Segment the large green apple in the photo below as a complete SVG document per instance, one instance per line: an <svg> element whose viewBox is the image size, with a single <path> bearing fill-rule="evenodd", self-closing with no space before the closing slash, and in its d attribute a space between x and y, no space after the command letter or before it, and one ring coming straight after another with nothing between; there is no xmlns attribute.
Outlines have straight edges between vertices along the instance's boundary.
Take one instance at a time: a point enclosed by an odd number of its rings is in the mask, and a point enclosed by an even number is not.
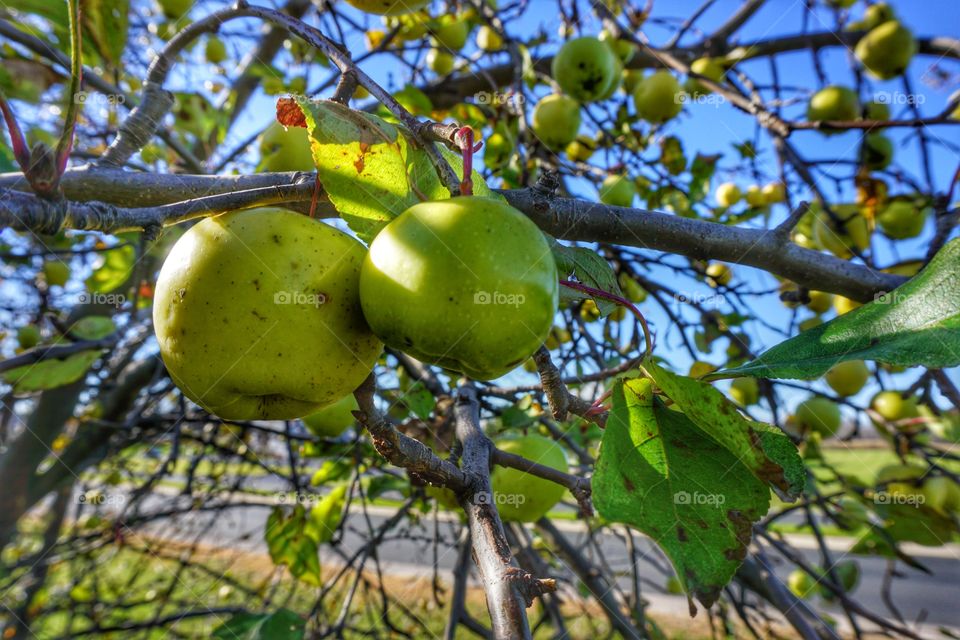
<svg viewBox="0 0 960 640"><path fill-rule="evenodd" d="M493 492L493 500L503 521L532 522L547 514L549 510L559 502L565 490L561 485L516 469L496 466L491 474L491 485ZM553 440L537 434L531 434L521 437L497 440L494 444L503 451L521 456L533 462L564 472L568 471L566 457L562 448Z"/></svg>
<svg viewBox="0 0 960 640"><path fill-rule="evenodd" d="M860 360L848 360L835 365L826 372L824 378L828 385L839 395L845 397L855 395L864 387L869 378L870 372L864 361Z"/></svg>
<svg viewBox="0 0 960 640"><path fill-rule="evenodd" d="M818 432L825 437L829 437L836 433L841 425L841 416L840 409L837 404L827 398L816 396L808 399L799 404L795 411L795 419L802 431Z"/></svg>
<svg viewBox="0 0 960 640"><path fill-rule="evenodd" d="M274 121L265 130L260 138L259 147L261 155L260 169L269 172L304 171L314 171L315 167L307 130L301 127L286 128L278 122Z"/></svg>
<svg viewBox="0 0 960 640"><path fill-rule="evenodd" d="M880 79L886 80L903 74L917 50L917 45L911 31L896 20L890 20L872 29L862 38L858 42L855 48L855 54L870 74Z"/></svg>
<svg viewBox="0 0 960 640"><path fill-rule="evenodd" d="M359 409L355 396L350 393L334 403L302 418L303 422L314 435L323 438L334 438L340 435L356 421L352 413Z"/></svg>
<svg viewBox="0 0 960 640"><path fill-rule="evenodd" d="M820 248L829 251L838 257L848 259L853 255L853 251L862 252L868 248L870 243L870 230L868 221L858 206L854 204L833 205L832 209L843 226L833 221L827 213L821 210L817 212L813 226L813 236L816 243Z"/></svg>
<svg viewBox="0 0 960 640"><path fill-rule="evenodd" d="M430 0L347 0L348 3L358 9L365 12L380 15L396 15L409 13L417 10L427 5Z"/></svg>
<svg viewBox="0 0 960 640"><path fill-rule="evenodd" d="M916 237L923 231L928 215L928 209L924 207L918 207L915 202L909 199L892 199L877 216L877 222L881 230L887 237L898 240Z"/></svg>
<svg viewBox="0 0 960 640"><path fill-rule="evenodd" d="M659 124L671 119L681 112L683 101L684 93L677 79L669 72L665 70L660 70L638 82L633 95L635 107L639 117L653 124Z"/></svg>
<svg viewBox="0 0 960 640"><path fill-rule="evenodd" d="M546 240L533 221L501 200L469 196L416 204L391 222L374 238L361 272L360 294L363 311L372 330L386 343L421 360L461 372L482 381L497 378L525 361L547 339L558 305L558 273Z"/></svg>
<svg viewBox="0 0 960 640"><path fill-rule="evenodd" d="M206 219L189 230L174 245L164 263L156 285L153 317L159 349L172 379L187 397L226 420L291 419L307 415L351 393L370 372L383 347L363 321L358 292L360 268L365 252L361 244L343 232L301 214L277 209L257 209L227 213Z"/></svg>
<svg viewBox="0 0 960 640"><path fill-rule="evenodd" d="M851 121L859 118L861 111L857 94L849 88L833 85L824 88L814 94L810 99L807 110L807 119L812 122L821 121Z"/></svg>
<svg viewBox="0 0 960 640"><path fill-rule="evenodd" d="M609 175L603 181L599 191L600 201L605 204L613 206L624 207L631 207L636 193L636 188L634 182L624 175Z"/></svg>
<svg viewBox="0 0 960 640"><path fill-rule="evenodd" d="M612 85L618 82L621 69L616 55L608 45L593 37L581 37L569 41L564 44L553 59L551 70L553 77L565 93L582 102L590 102L601 98Z"/></svg>
<svg viewBox="0 0 960 640"><path fill-rule="evenodd" d="M574 140L579 132L581 121L580 106L578 102L571 97L560 94L550 94L538 101L532 115L531 126L534 133L541 142L551 150L558 151Z"/></svg>

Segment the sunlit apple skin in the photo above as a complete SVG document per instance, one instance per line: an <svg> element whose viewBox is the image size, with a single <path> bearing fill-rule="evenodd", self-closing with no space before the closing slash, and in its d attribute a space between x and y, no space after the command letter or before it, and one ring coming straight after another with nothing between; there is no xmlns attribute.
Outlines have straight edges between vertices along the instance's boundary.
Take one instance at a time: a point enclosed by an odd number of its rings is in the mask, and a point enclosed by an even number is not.
<svg viewBox="0 0 960 640"><path fill-rule="evenodd" d="M692 62L690 68L693 73L698 74L718 83L720 83L726 71L724 67L716 60L712 58L700 58ZM690 77L685 84L685 88L692 97L698 97L712 93L712 90L708 88L701 82L695 78Z"/></svg>
<svg viewBox="0 0 960 640"><path fill-rule="evenodd" d="M308 415L352 392L367 377L383 347L363 320L358 293L360 269L365 253L364 246L343 232L301 214L277 209L253 209L207 218L185 233L174 245L164 263L156 285L153 317L159 349L171 378L189 399L227 420L292 419Z"/></svg>
<svg viewBox="0 0 960 640"><path fill-rule="evenodd" d="M559 502L565 490L562 486L545 479L515 469L496 466L491 474L491 484L494 500L502 520L509 522L532 522L547 514L549 510ZM561 447L551 439L535 434L521 437L497 440L494 444L503 451L517 455L542 465L564 472L568 471L566 457Z"/></svg>
<svg viewBox="0 0 960 640"><path fill-rule="evenodd" d="M744 198L748 205L755 208L763 207L767 205L766 197L764 195L762 189L759 185L751 185L747 190Z"/></svg>
<svg viewBox="0 0 960 640"><path fill-rule="evenodd" d="M868 368L862 360L850 360L836 364L828 370L824 377L828 385L839 395L845 397L855 395L864 387L869 378L870 373Z"/></svg>
<svg viewBox="0 0 960 640"><path fill-rule="evenodd" d="M426 61L430 69L441 76L445 76L452 72L455 62L454 58L451 54L444 50L435 49L431 49L426 56Z"/></svg>
<svg viewBox="0 0 960 640"><path fill-rule="evenodd" d="M799 404L795 411L796 422L805 431L817 432L826 438L835 434L841 425L841 416L839 406L829 399L821 397L812 397Z"/></svg>
<svg viewBox="0 0 960 640"><path fill-rule="evenodd" d="M811 97L807 110L807 117L809 121L848 121L855 120L859 117L861 110L856 93L849 88L832 85L820 90ZM836 131L825 130L824 133L835 133Z"/></svg>
<svg viewBox="0 0 960 640"><path fill-rule="evenodd" d="M870 30L864 37L860 39L855 48L855 55L871 75L883 80L890 79L903 74L908 66L917 49L917 45L911 31L896 20L890 20Z"/></svg>
<svg viewBox="0 0 960 640"><path fill-rule="evenodd" d="M677 79L668 71L660 70L644 78L638 82L633 95L635 107L639 117L653 124L660 124L671 119L681 112L683 101L683 91Z"/></svg>
<svg viewBox="0 0 960 640"><path fill-rule="evenodd" d="M787 585L790 591L799 598L807 598L815 594L817 590L817 583L815 579L802 569L796 569L788 575Z"/></svg>
<svg viewBox="0 0 960 640"><path fill-rule="evenodd" d="M532 115L531 124L533 131L539 140L545 144L549 149L558 151L577 138L581 123L580 105L575 99L559 94L551 94L541 99L536 105Z"/></svg>
<svg viewBox="0 0 960 640"><path fill-rule="evenodd" d="M871 402L871 407L880 415L885 419L891 422L907 418L916 417L918 413L916 397L904 398L898 391L882 391L875 395Z"/></svg>
<svg viewBox="0 0 960 640"><path fill-rule="evenodd" d="M887 167L893 159L894 151L892 140L879 133L870 133L865 137L860 153L861 163L869 169L878 171Z"/></svg>
<svg viewBox="0 0 960 640"><path fill-rule="evenodd" d="M349 4L358 9L365 12L380 15L397 15L409 13L417 10L427 5L430 0L346 0Z"/></svg>
<svg viewBox="0 0 960 640"><path fill-rule="evenodd" d="M605 204L613 206L624 207L631 207L636 193L636 188L634 184L628 177L621 175L610 175L605 178L599 190L600 201Z"/></svg>
<svg viewBox="0 0 960 640"><path fill-rule="evenodd" d="M457 16L448 14L442 17L438 26L434 28L431 32L432 37L437 44L451 51L460 51L465 45L470 33L470 26L467 21Z"/></svg>
<svg viewBox="0 0 960 640"><path fill-rule="evenodd" d="M742 197L742 192L736 184L728 182L718 186L715 192L715 197L718 203L722 207L730 207L738 203Z"/></svg>
<svg viewBox="0 0 960 640"><path fill-rule="evenodd" d="M569 41L564 44L553 59L551 70L552 76L566 94L582 102L591 102L602 97L612 84L619 81L620 67L618 59L610 47L595 37L581 37Z"/></svg>
<svg viewBox="0 0 960 640"><path fill-rule="evenodd" d="M545 238L536 225L521 213L498 199L475 197L458 197L414 205L394 220L375 237L361 271L360 294L364 314L374 333L390 346L427 362L465 373L475 379L488 380L502 376L526 360L547 339L558 305L558 273Z"/></svg>
<svg viewBox="0 0 960 640"><path fill-rule="evenodd" d="M491 52L503 49L503 39L497 31L486 25L482 25L478 30L475 40L478 48L483 51Z"/></svg>
<svg viewBox="0 0 960 640"><path fill-rule="evenodd" d="M892 200L887 205L877 216L877 222L881 230L887 237L898 240L916 237L923 231L928 215L928 209L919 207L909 200Z"/></svg>
<svg viewBox="0 0 960 640"><path fill-rule="evenodd" d="M349 427L354 424L355 419L351 412L359 410L356 399L353 394L349 394L332 404L302 418L302 421L313 434L322 438L334 438L339 436Z"/></svg>
<svg viewBox="0 0 960 640"><path fill-rule="evenodd" d="M842 229L823 210L817 213L813 226L813 233L814 239L819 247L832 253L836 256L848 260L853 254L853 249L862 252L868 248L870 243L870 234L869 223L858 206L854 205L834 205L832 209L838 218L843 224Z"/></svg>
<svg viewBox="0 0 960 640"><path fill-rule="evenodd" d="M826 292L814 291L810 291L809 294L810 301L805 306L812 311L818 314L824 313L831 308L833 301L833 295Z"/></svg>
<svg viewBox="0 0 960 640"><path fill-rule="evenodd" d="M732 278L732 271L726 264L720 263L711 263L707 268L705 272L708 277L711 281L711 284L717 286L725 286L729 284Z"/></svg>
<svg viewBox="0 0 960 640"><path fill-rule="evenodd" d="M767 204L775 204L784 202L786 198L785 189L783 183L779 182L772 182L763 186L762 191Z"/></svg>
<svg viewBox="0 0 960 640"><path fill-rule="evenodd" d="M921 490L926 499L925 504L942 513L950 513L960 510L960 486L950 478L944 475L927 478L923 484Z"/></svg>
<svg viewBox="0 0 960 640"><path fill-rule="evenodd" d="M259 146L261 154L261 169L270 172L303 171L314 171L315 167L307 130L301 127L294 127L286 128L278 122L274 121L267 128L261 136Z"/></svg>

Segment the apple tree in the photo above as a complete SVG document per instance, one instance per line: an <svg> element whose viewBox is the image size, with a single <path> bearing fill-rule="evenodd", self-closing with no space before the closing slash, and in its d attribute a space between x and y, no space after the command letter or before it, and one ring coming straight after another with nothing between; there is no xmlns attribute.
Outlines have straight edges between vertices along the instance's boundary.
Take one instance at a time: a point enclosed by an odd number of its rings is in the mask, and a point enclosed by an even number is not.
<svg viewBox="0 0 960 640"><path fill-rule="evenodd" d="M947 625L950 608L898 602L904 572L937 574L924 550L957 544L960 509L960 389L960 242L957 230L960 41L939 29L959 18L954 4L836 0L655 3L625 0L287 0L277 3L164 0L8 0L0 10L0 99L6 136L0 140L0 622L5 638L137 635L232 638L379 637L671 637L677 610L731 636L829 638L877 633L919 639L918 615ZM434 580L403 579L411 561Z"/></svg>

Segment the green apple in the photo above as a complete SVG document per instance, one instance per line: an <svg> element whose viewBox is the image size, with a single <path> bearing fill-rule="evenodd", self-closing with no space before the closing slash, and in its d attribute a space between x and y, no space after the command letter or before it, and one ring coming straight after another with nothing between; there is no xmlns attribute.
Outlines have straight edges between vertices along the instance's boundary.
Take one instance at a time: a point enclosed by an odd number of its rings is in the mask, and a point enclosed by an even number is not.
<svg viewBox="0 0 960 640"><path fill-rule="evenodd" d="M207 38L205 46L205 58L208 63L213 64L219 64L227 59L227 50L223 41L215 36L211 36Z"/></svg>
<svg viewBox="0 0 960 640"><path fill-rule="evenodd" d="M592 137L584 135L578 135L575 140L566 146L565 152L570 160L576 162L586 162L591 158L597 147L597 143Z"/></svg>
<svg viewBox="0 0 960 640"><path fill-rule="evenodd" d="M833 572L839 582L845 593L850 593L855 590L859 583L860 577L860 569L858 563L852 560L843 560L836 563L833 567ZM830 601L834 599L835 595L833 590L825 586L820 586L820 594L825 600ZM828 572L824 571L823 574L829 577Z"/></svg>
<svg viewBox="0 0 960 640"><path fill-rule="evenodd" d="M550 481L516 469L496 466L491 473L491 485L493 493L493 501L503 521L510 522L532 522L547 514L549 510L559 502L565 490L562 486ZM500 439L494 442L498 449L563 472L568 472L568 467L564 451L556 442L549 438L534 433L521 437Z"/></svg>
<svg viewBox="0 0 960 640"><path fill-rule="evenodd" d="M541 142L550 149L556 151L562 149L576 138L580 128L581 121L580 106L578 102L572 98L561 94L550 94L538 101L534 109L531 122L531 127L534 133Z"/></svg>
<svg viewBox="0 0 960 640"><path fill-rule="evenodd" d="M309 137L306 129L301 127L286 128L278 122L274 121L265 130L260 138L259 147L261 155L260 169L269 172L302 171L315 171Z"/></svg>
<svg viewBox="0 0 960 640"><path fill-rule="evenodd" d="M460 51L465 45L469 36L470 30L470 25L467 21L456 15L446 14L440 18L431 30L431 34L434 41L439 45L451 51Z"/></svg>
<svg viewBox="0 0 960 640"><path fill-rule="evenodd" d="M805 306L815 313L819 314L824 313L829 310L833 302L833 295L827 292L815 291L809 291L809 295L810 301Z"/></svg>
<svg viewBox="0 0 960 640"><path fill-rule="evenodd" d="M738 203L742 197L742 193L738 186L730 181L719 185L716 190L714 195L717 202L721 207L728 208Z"/></svg>
<svg viewBox="0 0 960 640"><path fill-rule="evenodd" d="M621 71L616 55L612 49L595 37L581 37L566 42L560 49L552 61L551 74L564 93L582 102L590 102L599 99L613 83L618 82Z"/></svg>
<svg viewBox="0 0 960 640"><path fill-rule="evenodd" d="M559 286L557 269L545 237L529 218L498 199L468 196L417 204L405 211L382 230L373 241L361 272L360 295L365 316L375 334L390 346L424 361L458 371L480 380L496 379L520 364L542 345L550 330L558 305Z"/></svg>
<svg viewBox="0 0 960 640"><path fill-rule="evenodd" d="M877 393L871 401L871 407L886 420L892 422L908 418L916 417L918 414L917 402L915 397L905 398L897 391L888 390Z"/></svg>
<svg viewBox="0 0 960 640"><path fill-rule="evenodd" d="M883 102L872 100L864 105L864 119L876 121L886 121L890 120L891 116L889 105Z"/></svg>
<svg viewBox="0 0 960 640"><path fill-rule="evenodd" d="M513 142L505 135L499 132L493 132L484 142L484 164L489 168L497 168L501 167L507 163L513 153L515 146Z"/></svg>
<svg viewBox="0 0 960 640"><path fill-rule="evenodd" d="M647 299L648 293L638 281L625 272L621 272L618 277L618 282L624 295L632 302L637 303L643 302Z"/></svg>
<svg viewBox="0 0 960 640"><path fill-rule="evenodd" d="M620 62L624 64L630 62L638 50L637 45L627 39L615 38L610 31L603 29L598 35L598 39L610 48L617 57Z"/></svg>
<svg viewBox="0 0 960 640"><path fill-rule="evenodd" d="M690 68L692 72L705 77L720 84L726 72L725 68L718 59L712 58L699 58L692 62ZM685 84L685 89L691 96L696 97L712 93L712 90L708 88L701 82L695 78L690 77Z"/></svg>
<svg viewBox="0 0 960 640"><path fill-rule="evenodd" d="M802 431L819 433L824 437L829 437L836 433L841 425L841 415L839 406L829 399L818 396L814 396L800 403L795 410L796 421Z"/></svg>
<svg viewBox="0 0 960 640"><path fill-rule="evenodd" d="M33 323L19 328L17 331L17 339L20 348L24 350L30 349L39 344L41 337L41 333L39 327Z"/></svg>
<svg viewBox="0 0 960 640"><path fill-rule="evenodd" d="M881 170L887 167L892 160L894 154L894 150L892 141L881 133L870 133L865 136L860 151L860 162L867 168L871 170Z"/></svg>
<svg viewBox="0 0 960 640"><path fill-rule="evenodd" d="M165 17L175 20L187 14L190 9L194 4L194 0L158 0L158 4Z"/></svg>
<svg viewBox="0 0 960 640"><path fill-rule="evenodd" d="M767 204L775 204L784 202L786 198L785 188L782 182L772 182L764 185L762 191Z"/></svg>
<svg viewBox="0 0 960 640"><path fill-rule="evenodd" d="M453 70L455 61L453 55L445 51L434 48L427 53L426 60L428 67L433 71L440 76L445 76L450 74Z"/></svg>
<svg viewBox="0 0 960 640"><path fill-rule="evenodd" d="M302 418L304 425L316 436L322 438L334 438L339 436L349 427L356 423L352 412L359 410L355 396L351 393L332 404Z"/></svg>
<svg viewBox="0 0 960 640"><path fill-rule="evenodd" d="M729 284L732 278L732 270L725 263L715 262L708 265L705 272L709 279L710 286L725 286Z"/></svg>
<svg viewBox="0 0 960 640"><path fill-rule="evenodd" d="M808 598L816 594L817 590L817 581L805 571L799 568L792 571L788 576L787 585L790 591L799 598Z"/></svg>
<svg viewBox="0 0 960 640"><path fill-rule="evenodd" d="M183 235L172 248L161 269L155 289L153 319L160 352L171 378L189 399L227 420L290 419L305 416L351 393L370 372L383 347L363 321L358 290L361 264L365 253L363 245L341 231L303 215L280 209L252 209L206 218Z"/></svg>
<svg viewBox="0 0 960 640"><path fill-rule="evenodd" d="M755 404L759 401L759 391L757 379L751 377L734 378L730 388L730 397L738 404L745 407Z"/></svg>
<svg viewBox="0 0 960 640"><path fill-rule="evenodd" d="M912 32L898 21L890 20L872 29L862 38L858 42L855 48L855 55L871 75L883 80L890 79L903 74L917 50L917 45Z"/></svg>
<svg viewBox="0 0 960 640"><path fill-rule="evenodd" d="M898 240L916 237L922 232L927 220L929 210L924 207L918 207L915 202L910 199L903 199L897 198L890 201L877 215L877 222L881 230L887 237Z"/></svg>
<svg viewBox="0 0 960 640"><path fill-rule="evenodd" d="M767 205L767 200L763 193L762 188L758 185L750 185L744 197L747 203L750 207L757 208L763 207Z"/></svg>
<svg viewBox="0 0 960 640"><path fill-rule="evenodd" d="M358 9L367 13L390 16L409 13L417 10L427 5L430 0L346 0L349 4Z"/></svg>
<svg viewBox="0 0 960 640"><path fill-rule="evenodd" d="M69 280L71 271L69 265L59 259L46 261L43 266L43 273L45 282L49 286L64 286Z"/></svg>
<svg viewBox="0 0 960 640"><path fill-rule="evenodd" d="M635 108L639 117L653 124L660 124L669 120L679 114L682 108L684 93L677 79L669 71L661 70L643 78L638 82L633 94Z"/></svg>
<svg viewBox="0 0 960 640"><path fill-rule="evenodd" d="M859 207L854 204L842 204L831 207L842 225L833 221L825 211L818 211L813 226L813 236L816 243L820 248L826 250L843 259L849 259L853 254L854 249L860 254L870 246L870 234L869 223Z"/></svg>
<svg viewBox="0 0 960 640"><path fill-rule="evenodd" d="M605 204L613 206L624 207L631 207L636 194L636 188L633 182L626 175L609 175L604 179L599 191L600 201Z"/></svg>
<svg viewBox="0 0 960 640"><path fill-rule="evenodd" d="M849 88L833 85L824 88L814 94L810 99L807 110L807 119L812 122L823 121L850 121L858 119L861 111L856 93Z"/></svg>
<svg viewBox="0 0 960 640"><path fill-rule="evenodd" d="M950 477L943 475L930 477L924 481L921 490L925 498L926 505L942 513L946 514L960 510L960 486Z"/></svg>
<svg viewBox="0 0 960 640"><path fill-rule="evenodd" d="M826 372L824 378L828 385L839 395L844 397L853 396L863 388L869 379L870 371L863 360L848 360L835 365Z"/></svg>
<svg viewBox="0 0 960 640"><path fill-rule="evenodd" d="M494 29L488 25L484 25L479 28L475 39L478 49L488 52L500 51L503 47L503 37Z"/></svg>

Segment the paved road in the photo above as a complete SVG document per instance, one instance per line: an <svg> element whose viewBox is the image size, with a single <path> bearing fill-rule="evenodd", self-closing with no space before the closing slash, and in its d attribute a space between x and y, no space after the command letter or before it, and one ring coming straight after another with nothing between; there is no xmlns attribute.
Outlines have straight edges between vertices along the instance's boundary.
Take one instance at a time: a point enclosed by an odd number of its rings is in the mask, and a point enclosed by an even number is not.
<svg viewBox="0 0 960 640"><path fill-rule="evenodd" d="M895 602L907 622L922 621L929 630L929 625L947 625L960 629L960 544L939 548L910 547L934 575L928 575L900 564L898 568L900 575L892 589ZM443 514L438 528L442 541L435 550L432 542L435 524L432 517L426 517L420 525L409 530L406 535L386 539L377 551L384 570L400 575L431 575L434 562L443 571L451 571L457 558L453 544L458 526L452 514ZM266 504L261 508L228 509L216 516L197 514L183 520L175 535L181 541L199 535L201 542L259 553L266 553L262 530L271 505ZM855 597L872 611L888 616L881 597L881 586L887 560L857 555L863 577ZM600 548L611 568L621 574L624 585L629 583L629 556L622 540L610 534L600 536ZM668 566L662 555L652 542L644 537L639 544L643 554L638 567L641 575L660 585L664 583L663 568ZM364 545L368 522L362 514L353 511L348 517L347 532L339 547L348 553ZM651 610L676 614L687 611L684 597L657 593L647 588L644 594L651 602ZM815 564L819 557L809 536L792 536L788 540ZM558 526L579 543L586 539L582 527L577 522L559 522ZM368 511L371 525L375 528L394 513L390 509L378 507ZM843 557L849 545L848 539L832 538L828 541L836 560ZM554 567L557 577L569 579L571 575L558 560ZM777 566L777 573L785 579L791 568L783 563ZM169 507L172 496L154 496L149 502L155 500ZM333 551L325 550L326 559L334 561L339 557ZM827 607L839 619L844 615L837 607Z"/></svg>

